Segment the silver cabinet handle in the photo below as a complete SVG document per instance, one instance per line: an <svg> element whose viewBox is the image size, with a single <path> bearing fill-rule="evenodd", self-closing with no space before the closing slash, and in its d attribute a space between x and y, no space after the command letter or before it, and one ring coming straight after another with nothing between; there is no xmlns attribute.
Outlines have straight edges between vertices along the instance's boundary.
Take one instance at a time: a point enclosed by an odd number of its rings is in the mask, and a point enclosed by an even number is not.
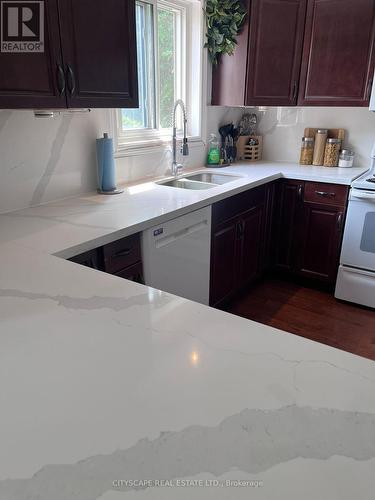
<svg viewBox="0 0 375 500"><path fill-rule="evenodd" d="M294 81L293 88L292 101L295 102L297 98L298 90L298 85L297 81Z"/></svg>
<svg viewBox="0 0 375 500"><path fill-rule="evenodd" d="M371 95L372 88L373 82L373 78L370 78L368 84L366 91L366 99L370 99Z"/></svg>
<svg viewBox="0 0 375 500"><path fill-rule="evenodd" d="M57 66L57 84L59 95L62 96L65 92L66 87L66 83L64 71L61 65L59 63Z"/></svg>
<svg viewBox="0 0 375 500"><path fill-rule="evenodd" d="M67 75L68 89L71 96L75 93L76 88L76 84L75 75L71 65L69 63L67 66Z"/></svg>
<svg viewBox="0 0 375 500"><path fill-rule="evenodd" d="M327 197L335 197L336 195L336 193L332 192L319 191L315 191L315 194L320 196Z"/></svg>
<svg viewBox="0 0 375 500"><path fill-rule="evenodd" d="M341 212L338 215L337 222L337 226L338 230L341 230L341 227L343 215Z"/></svg>

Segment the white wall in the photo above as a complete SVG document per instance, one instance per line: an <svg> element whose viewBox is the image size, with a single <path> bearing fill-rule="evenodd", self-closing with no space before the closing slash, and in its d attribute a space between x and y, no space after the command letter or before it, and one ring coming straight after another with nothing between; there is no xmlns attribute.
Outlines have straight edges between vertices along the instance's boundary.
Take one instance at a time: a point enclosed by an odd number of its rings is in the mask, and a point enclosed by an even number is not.
<svg viewBox="0 0 375 500"><path fill-rule="evenodd" d="M96 189L96 160L95 139L110 129L110 110L94 110L89 113L80 114L63 114L52 118L35 118L32 111L14 111L0 110L0 213L26 207L91 191ZM170 146L162 153L145 154L138 157L125 157L117 160L117 172L119 181L130 182L140 179L168 173L170 162ZM207 112L207 128L209 132L215 132L219 123L225 123L234 119L236 122L242 110L216 107L208 107ZM197 147L192 144L190 156L184 159L186 166L201 166L205 163L206 150L203 146Z"/></svg>
<svg viewBox="0 0 375 500"><path fill-rule="evenodd" d="M369 157L372 145L375 141L375 113L370 112L367 108L316 107L290 108L268 108L263 114L256 111L260 118L259 132L264 136L264 150L263 159L274 161L287 161L298 162L301 142L305 127L322 128L344 128L347 132L345 142L345 146L355 151L355 166L369 166Z"/></svg>
<svg viewBox="0 0 375 500"><path fill-rule="evenodd" d="M32 111L10 111L2 110L0 116L0 213L86 192L95 188L96 181L95 164L95 138L108 129L108 112L101 110L96 110L86 114L65 114L52 119L46 118L35 118Z"/></svg>
<svg viewBox="0 0 375 500"><path fill-rule="evenodd" d="M108 110L95 110L86 114L64 114L52 119L36 119L31 111L0 111L0 213L79 194L91 191L96 188L96 164L95 139L110 129L110 115ZM375 114L363 108L268 108L261 116L259 129L264 136L264 160L298 162L301 137L306 126L331 128L342 127L348 131L347 144L356 151L356 164L362 166L367 166L372 144L375 140ZM170 147L162 153L145 154L138 157L126 157L116 160L119 181L130 182L145 178L167 174L170 162ZM210 132L217 132L219 125L232 121L236 123L245 109L206 106L205 140ZM186 166L203 166L206 156L206 147L191 145L190 157L184 159Z"/></svg>

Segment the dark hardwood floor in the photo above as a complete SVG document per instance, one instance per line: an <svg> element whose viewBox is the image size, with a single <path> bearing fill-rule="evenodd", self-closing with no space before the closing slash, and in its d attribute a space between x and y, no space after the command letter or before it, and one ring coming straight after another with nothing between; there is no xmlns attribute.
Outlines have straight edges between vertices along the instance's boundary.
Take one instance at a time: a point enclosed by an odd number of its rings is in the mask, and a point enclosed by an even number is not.
<svg viewBox="0 0 375 500"><path fill-rule="evenodd" d="M309 288L290 282L278 279L270 278L257 285L250 291L223 307L228 312L307 338L353 353L370 359L375 360L375 311L362 307L338 301L329 293Z"/></svg>

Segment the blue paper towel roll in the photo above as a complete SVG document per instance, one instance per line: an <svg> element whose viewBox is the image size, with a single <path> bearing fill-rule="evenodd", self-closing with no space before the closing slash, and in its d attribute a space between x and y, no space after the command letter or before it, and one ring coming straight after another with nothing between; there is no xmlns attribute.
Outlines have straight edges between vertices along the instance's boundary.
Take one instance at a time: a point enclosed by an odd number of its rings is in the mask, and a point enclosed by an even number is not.
<svg viewBox="0 0 375 500"><path fill-rule="evenodd" d="M114 191L116 188L116 180L115 165L113 155L113 141L105 132L104 137L96 140L97 152L98 181L98 186L99 190L104 191Z"/></svg>

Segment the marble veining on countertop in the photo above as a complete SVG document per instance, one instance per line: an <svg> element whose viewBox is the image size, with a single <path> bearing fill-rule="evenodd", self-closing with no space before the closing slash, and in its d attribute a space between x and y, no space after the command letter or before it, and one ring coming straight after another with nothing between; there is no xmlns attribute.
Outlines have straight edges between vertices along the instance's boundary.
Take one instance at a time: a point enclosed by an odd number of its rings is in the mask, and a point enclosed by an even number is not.
<svg viewBox="0 0 375 500"><path fill-rule="evenodd" d="M79 196L0 215L0 243L15 241L26 246L66 258L144 229L215 202L250 188L284 177L288 178L350 185L353 180L367 170L363 168L351 168L347 169L305 166L287 163L258 162L254 164L239 163L230 167L215 169L220 173L229 173L241 177L236 181L205 190L194 191L157 185L151 181L126 187L123 194L115 196L105 196L92 193L85 196Z"/></svg>
<svg viewBox="0 0 375 500"><path fill-rule="evenodd" d="M166 217L208 201L194 194L150 187L150 198L127 193L129 197L107 198L91 195L46 205L0 217L0 470L0 500L187 500L193 498L223 500L258 498L262 500L290 499L372 500L375 489L375 362L247 320L144 286L71 263L48 253L61 252L73 245L142 227L147 217ZM271 171L252 175L247 187L279 176ZM210 200L228 195L226 190L209 193ZM245 189L242 183L229 192Z"/></svg>

